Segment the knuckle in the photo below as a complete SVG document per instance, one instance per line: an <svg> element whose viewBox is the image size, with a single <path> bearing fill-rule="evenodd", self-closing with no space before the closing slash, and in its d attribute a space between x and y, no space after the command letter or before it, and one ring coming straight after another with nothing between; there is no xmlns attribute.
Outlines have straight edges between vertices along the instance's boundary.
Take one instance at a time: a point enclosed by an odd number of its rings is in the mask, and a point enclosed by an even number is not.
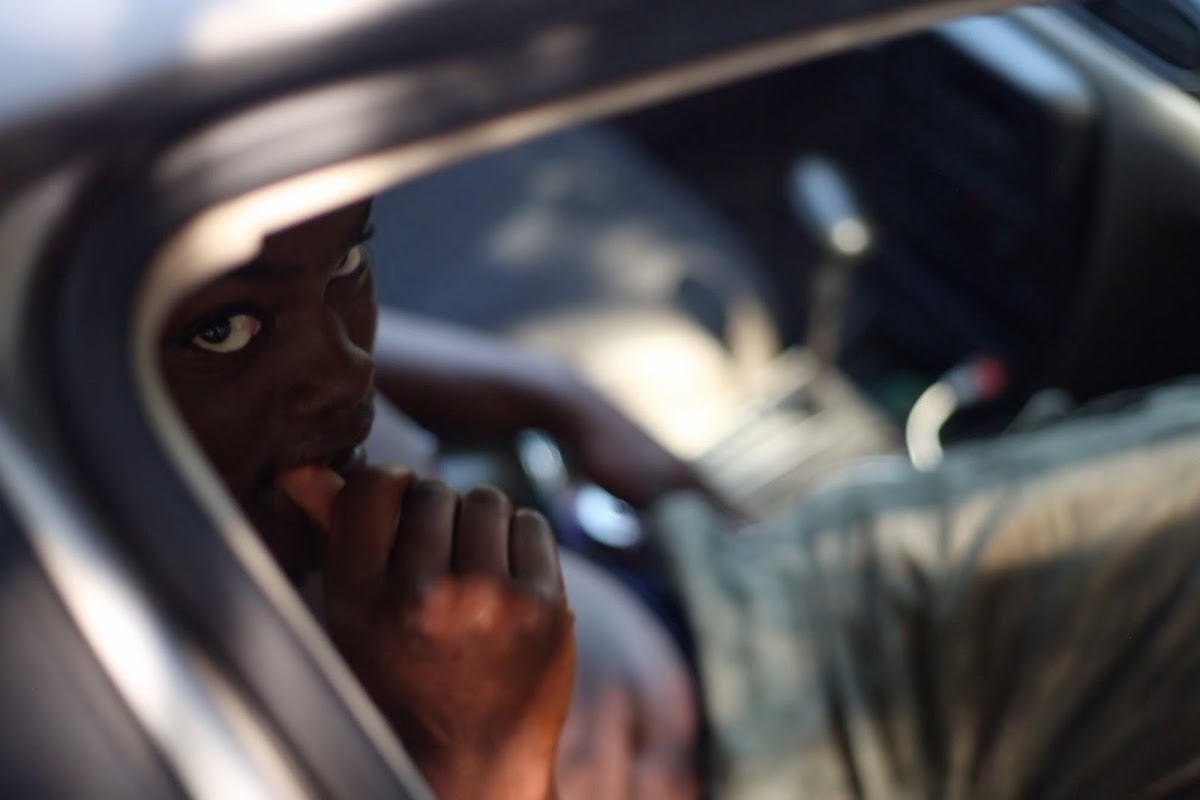
<svg viewBox="0 0 1200 800"><path fill-rule="evenodd" d="M395 486L406 486L414 480L414 474L410 469L400 466L382 465L368 468L368 474L375 476L377 480Z"/></svg>
<svg viewBox="0 0 1200 800"><path fill-rule="evenodd" d="M470 489L464 497L464 503L479 507L488 510L506 510L511 508L511 503L506 494L494 486L482 485Z"/></svg>
<svg viewBox="0 0 1200 800"><path fill-rule="evenodd" d="M481 577L464 582L462 597L464 609L477 613L485 611L490 615L497 613L508 605L510 598L503 582L492 578Z"/></svg>
<svg viewBox="0 0 1200 800"><path fill-rule="evenodd" d="M560 603L540 592L526 587L522 587L511 592L508 598L507 607L511 619L516 629L528 634L545 635L558 626L566 608Z"/></svg>
<svg viewBox="0 0 1200 800"><path fill-rule="evenodd" d="M413 475L409 470L399 467L371 466L355 472L346 479L346 484L343 494L352 497L359 498L372 495L386 491L399 491L406 487L413 479Z"/></svg>
<svg viewBox="0 0 1200 800"><path fill-rule="evenodd" d="M415 628L439 627L445 624L445 620L454 618L454 610L458 602L459 587L453 581L443 578L423 582L416 584L393 588L385 600L384 605L388 611Z"/></svg>
<svg viewBox="0 0 1200 800"><path fill-rule="evenodd" d="M347 478L345 486L335 499L332 512L335 529L348 530L377 519L384 510L393 509L399 505L413 475L405 469L372 467L357 472Z"/></svg>
<svg viewBox="0 0 1200 800"><path fill-rule="evenodd" d="M409 496L412 502L428 502L441 501L447 498L457 498L456 493L450 486L441 480L426 478L417 478L409 489Z"/></svg>
<svg viewBox="0 0 1200 800"><path fill-rule="evenodd" d="M537 534L542 533L549 534L550 528L549 524L543 515L536 510L525 508L521 508L514 513L514 525L517 529L533 534Z"/></svg>

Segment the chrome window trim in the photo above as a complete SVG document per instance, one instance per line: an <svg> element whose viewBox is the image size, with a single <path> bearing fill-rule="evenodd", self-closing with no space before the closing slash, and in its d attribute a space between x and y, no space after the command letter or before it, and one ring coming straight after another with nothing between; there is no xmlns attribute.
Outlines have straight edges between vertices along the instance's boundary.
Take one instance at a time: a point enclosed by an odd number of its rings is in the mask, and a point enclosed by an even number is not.
<svg viewBox="0 0 1200 800"><path fill-rule="evenodd" d="M107 675L189 796L209 800L250 797L291 799L310 797L301 778L220 672L176 632L140 587L132 571L96 531L102 526L74 500L72 491L46 471L5 417L0 416L0 486L38 561Z"/></svg>

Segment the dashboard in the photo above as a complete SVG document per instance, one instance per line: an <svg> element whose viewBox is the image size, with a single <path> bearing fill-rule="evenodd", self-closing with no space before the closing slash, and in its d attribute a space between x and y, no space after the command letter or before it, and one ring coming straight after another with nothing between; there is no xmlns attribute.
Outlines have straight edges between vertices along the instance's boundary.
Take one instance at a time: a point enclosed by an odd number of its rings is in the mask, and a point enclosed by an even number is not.
<svg viewBox="0 0 1200 800"><path fill-rule="evenodd" d="M983 356L1003 364L1007 387L1000 397L955 419L947 435L965 438L1003 430L1037 393L1052 388L1072 404L1159 382L1200 369L1195 308L1200 301L1200 275L1194 263L1200 237L1200 4L1186 0L1104 0L1095 2L1040 6L957 21L934 30L818 62L626 119L624 125L739 227L768 268L784 341L803 342L814 263L821 259L797 228L782 187L788 165L808 153L821 153L835 162L857 194L879 244L855 269L854 290L847 306L837 363L886 414L900 424L923 389L962 362ZM709 146L690 141L677 129L711 131Z"/></svg>
<svg viewBox="0 0 1200 800"><path fill-rule="evenodd" d="M974 18L951 24L929 35L903 40L864 54L856 86L861 118L870 141L852 167L881 232L882 247L861 269L842 347L842 365L869 393L900 414L911 406L917 392L951 367L974 357L991 357L1005 366L1009 397L1018 400L1048 379L1040 356L1061 331L1082 266L1088 221L1087 202L1101 118L1099 98L1081 69L1050 48L1042 46L1010 18Z"/></svg>
<svg viewBox="0 0 1200 800"><path fill-rule="evenodd" d="M887 230L885 247L862 270L855 319L843 344L843 363L871 394L904 404L903 384L913 373L925 378L979 352L998 357L1013 380L1007 398L982 425L1004 422L1035 390L1059 388L1078 401L1161 381L1199 368L1195 317L1200 288L1195 262L1200 180L1200 109L1193 94L1196 61L1179 47L1189 34L1196 47L1195 3L1101 3L1029 9L998 17L967 20L863 54L862 112L874 143L853 162Z"/></svg>

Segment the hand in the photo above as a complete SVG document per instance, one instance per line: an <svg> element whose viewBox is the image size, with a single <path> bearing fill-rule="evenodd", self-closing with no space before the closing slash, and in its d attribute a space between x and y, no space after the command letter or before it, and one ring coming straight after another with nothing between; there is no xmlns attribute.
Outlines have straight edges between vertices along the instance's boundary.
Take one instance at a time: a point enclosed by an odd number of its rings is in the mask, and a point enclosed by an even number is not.
<svg viewBox="0 0 1200 800"><path fill-rule="evenodd" d="M408 748L439 798L543 798L553 795L553 759L570 698L575 658L572 613L567 604L552 534L545 520L532 511L516 511L501 492L488 488L474 489L462 498L441 482L415 479L406 471L371 468L342 481L334 472L304 466L280 476L280 487L327 532L323 556L325 621L333 641Z"/></svg>

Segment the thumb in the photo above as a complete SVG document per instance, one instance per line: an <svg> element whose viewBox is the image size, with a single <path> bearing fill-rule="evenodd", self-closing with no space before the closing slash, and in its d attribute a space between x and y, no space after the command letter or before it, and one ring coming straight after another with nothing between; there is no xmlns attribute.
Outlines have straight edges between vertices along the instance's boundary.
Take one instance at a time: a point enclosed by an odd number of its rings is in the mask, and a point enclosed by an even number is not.
<svg viewBox="0 0 1200 800"><path fill-rule="evenodd" d="M321 528L329 533L333 526L333 502L345 484L344 480L336 473L326 468L314 465L305 465L290 469L277 476L276 481L281 490Z"/></svg>

